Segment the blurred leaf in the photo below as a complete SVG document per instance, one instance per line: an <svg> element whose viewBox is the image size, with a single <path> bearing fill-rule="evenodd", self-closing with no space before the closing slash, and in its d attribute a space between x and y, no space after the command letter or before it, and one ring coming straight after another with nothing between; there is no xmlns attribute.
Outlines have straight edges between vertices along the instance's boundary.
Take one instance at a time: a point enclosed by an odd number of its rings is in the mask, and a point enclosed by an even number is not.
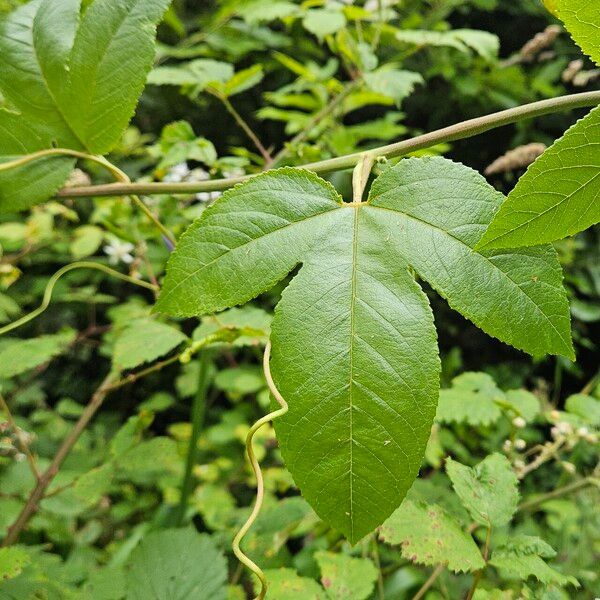
<svg viewBox="0 0 600 600"><path fill-rule="evenodd" d="M366 600L373 592L378 573L372 561L362 558L355 558L342 554L320 551L315 553L315 558L319 566L321 574L321 582L326 592L327 598L334 600Z"/></svg>
<svg viewBox="0 0 600 600"><path fill-rule="evenodd" d="M444 564L454 572L472 572L484 567L484 562L477 546L470 535L461 529L457 522L438 505L412 501L407 499L402 504L382 526L380 530L380 540L392 545L400 545L403 558L417 563L433 566Z"/></svg>
<svg viewBox="0 0 600 600"><path fill-rule="evenodd" d="M343 28L346 24L346 19L342 11L327 9L309 9L306 14L302 22L305 29L315 35L322 42L326 36L335 33Z"/></svg>
<svg viewBox="0 0 600 600"><path fill-rule="evenodd" d="M300 577L295 570L288 568L281 568L279 569L270 569L265 571L265 575L268 583L268 598L271 600L325 600L327 597L323 589L312 579L305 577ZM256 595L260 591L260 586L256 579L254 583Z"/></svg>
<svg viewBox="0 0 600 600"><path fill-rule="evenodd" d="M232 65L225 62L208 59L198 59L193 61L180 64L176 66L163 66L154 68L150 73L148 77L148 84L159 85L195 86L197 91L204 90L209 84L217 82L225 82L231 79L234 73L234 69Z"/></svg>
<svg viewBox="0 0 600 600"><path fill-rule="evenodd" d="M10 547L0 548L0 582L5 581L17 577L22 571L24 567L30 563L30 557L26 550L22 547L14 546ZM0 594L2 584L0 583Z"/></svg>
<svg viewBox="0 0 600 600"><path fill-rule="evenodd" d="M460 464L449 457L446 461L446 470L456 492L464 505L469 511L474 520L483 525L497 527L507 524L516 511L519 498L518 485L518 480L507 458L503 455L496 453L487 457L473 468Z"/></svg>
<svg viewBox="0 0 600 600"><path fill-rule="evenodd" d="M40 336L35 338L25 340L13 338L8 338L0 348L0 378L10 378L42 365L67 350L76 338L76 332L71 329L66 329L57 334Z"/></svg>
<svg viewBox="0 0 600 600"><path fill-rule="evenodd" d="M545 562L544 558L551 558L556 555L555 551L544 541L536 537L522 535L514 537L505 544L494 550L489 563L495 567L515 578L525 580L530 577L534 577L543 584L547 585L556 584L560 586L572 585L579 588L578 580L571 576L566 576L551 567Z"/></svg>
<svg viewBox="0 0 600 600"><path fill-rule="evenodd" d="M225 600L226 593L227 568L225 559L209 536L190 529L169 529L149 533L132 553L127 578L127 600Z"/></svg>
<svg viewBox="0 0 600 600"><path fill-rule="evenodd" d="M504 393L497 386L492 377L484 373L466 372L453 379L451 389L440 389L440 396L436 416L436 420L442 423L465 422L471 425L488 425L499 419L501 415L501 411L495 400L504 400Z"/></svg>
<svg viewBox="0 0 600 600"><path fill-rule="evenodd" d="M74 230L74 240L71 242L70 249L73 258L77 259L81 259L94 254L100 246L104 237L104 231L98 227L91 225L84 225Z"/></svg>
<svg viewBox="0 0 600 600"><path fill-rule="evenodd" d="M165 355L188 339L185 335L178 330L166 324L150 319L139 319L133 321L127 326L116 340L113 358L115 368L120 371L128 370L153 361Z"/></svg>
<svg viewBox="0 0 600 600"><path fill-rule="evenodd" d="M593 425L600 426L600 400L584 394L577 394L569 396L565 403L565 409L570 413L577 415L587 422Z"/></svg>

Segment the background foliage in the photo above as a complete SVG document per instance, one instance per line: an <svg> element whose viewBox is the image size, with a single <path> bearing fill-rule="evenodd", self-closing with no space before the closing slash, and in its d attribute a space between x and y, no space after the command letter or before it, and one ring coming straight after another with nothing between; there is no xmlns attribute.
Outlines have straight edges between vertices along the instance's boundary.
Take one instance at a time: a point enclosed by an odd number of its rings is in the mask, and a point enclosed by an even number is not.
<svg viewBox="0 0 600 600"><path fill-rule="evenodd" d="M245 598L253 584L229 552L232 536L248 514L255 484L243 456L243 440L250 425L270 404L260 362L279 288L263 295L251 305L201 320L169 320L151 315L152 292L83 268L58 281L51 306L40 318L0 342L0 377L3 406L0 424L0 535L6 534L36 482L32 471L44 469L108 373L120 382L72 451L17 545L0 550L0 598ZM298 493L282 463L271 427L259 433L259 457L265 465L267 506L246 541L246 551L267 570L271 598L411 598L421 590L430 598L462 598L477 581L476 598L590 598L600 595L598 491L600 276L600 235L597 227L557 244L572 305L577 363L559 357L536 361L486 336L452 310L429 288L442 354L442 395L421 475L403 504L377 533L353 547L319 520ZM524 102L598 87L599 74L537 0L411 0L363 4L251 0L216 3L176 1L160 27L157 60L133 122L109 158L133 178L149 181L192 181L258 172L267 164L299 164L367 148ZM25 214L1 216L0 323L11 322L38 305L49 276L73 260L91 260L150 281L162 279L171 247L127 198L99 198L45 203ZM580 114L560 114L525 122L434 150L483 172L500 191L509 191L532 158L523 144L551 144ZM158 196L145 201L178 236L218 193L205 193L192 197ZM108 181L106 174L93 164L81 163L71 181ZM188 345L221 334L225 341L189 358ZM186 478L186 456L200 424L197 461ZM329 178L344 195L350 195L350 174L337 172ZM0 9L5 14L19 2L3 0ZM227 344L232 327L244 335ZM201 407L205 380L209 380L206 407ZM521 149L494 163L508 149Z"/></svg>

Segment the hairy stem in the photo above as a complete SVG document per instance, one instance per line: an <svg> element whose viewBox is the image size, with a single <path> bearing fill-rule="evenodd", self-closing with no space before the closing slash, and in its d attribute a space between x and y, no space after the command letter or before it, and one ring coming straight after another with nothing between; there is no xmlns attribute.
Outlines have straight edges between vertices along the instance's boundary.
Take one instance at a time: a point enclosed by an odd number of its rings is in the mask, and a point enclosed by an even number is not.
<svg viewBox="0 0 600 600"><path fill-rule="evenodd" d="M198 379L198 388L193 400L191 416L192 428L188 449L179 505L175 517L176 525L180 527L184 519L188 504L188 500L193 488L193 468L198 460L198 440L203 426L206 409L206 395L208 388L208 368L210 363L207 350L200 351L199 362L200 369Z"/></svg>
<svg viewBox="0 0 600 600"><path fill-rule="evenodd" d="M472 137L490 130L522 120L562 111L586 107L592 107L600 104L600 91L594 91L569 95L535 102L466 121L429 133L371 150L371 154L377 158L383 157L390 158L402 156L412 152L439 144ZM201 182L112 184L68 188L58 192L57 197L116 196L136 193L149 195L156 194L190 194L202 192L225 190L252 177L250 176ZM299 166L317 173L324 173L353 168L365 152L359 152L339 157Z"/></svg>
<svg viewBox="0 0 600 600"><path fill-rule="evenodd" d="M264 497L264 484L263 475L252 445L254 434L265 424L287 413L289 406L276 387L270 372L270 355L271 345L270 340L266 346L263 359L263 369L270 392L277 401L281 408L266 415L254 423L246 436L246 450L257 481L257 488L255 504L249 517L234 538L232 545L233 551L238 560L257 576L261 584L261 590L254 600L264 600L267 590L267 582L263 571L241 550L240 545L244 537L254 523L260 512Z"/></svg>

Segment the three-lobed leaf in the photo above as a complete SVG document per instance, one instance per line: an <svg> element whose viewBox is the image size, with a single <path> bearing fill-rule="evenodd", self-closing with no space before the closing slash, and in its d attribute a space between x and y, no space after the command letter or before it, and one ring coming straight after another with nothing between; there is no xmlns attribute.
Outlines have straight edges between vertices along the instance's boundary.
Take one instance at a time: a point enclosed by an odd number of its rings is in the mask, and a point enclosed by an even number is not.
<svg viewBox="0 0 600 600"><path fill-rule="evenodd" d="M16 156L56 147L84 150L93 154L105 154L117 143L132 115L154 58L154 41L155 27L171 0L94 0L81 16L80 0L33 0L10 14L0 25L0 89L5 103L0 108L0 160L5 161ZM0 211L5 212L24 209L51 196L65 181L73 165L73 159L52 157L12 170L0 173Z"/></svg>
<svg viewBox="0 0 600 600"><path fill-rule="evenodd" d="M418 472L434 416L438 393L439 363L433 319L427 299L408 269L412 268L484 331L535 355L551 352L572 355L568 308L560 267L552 247L480 254L473 249L503 197L472 170L442 158L406 159L383 173L373 184L368 202L345 204L331 185L307 171L286 168L260 175L227 192L186 231L171 257L157 310L180 316L209 314L247 301L281 281L299 264L303 266L283 293L272 324L272 371L278 388L289 403L289 413L275 423L283 457L301 491L322 518L356 542L384 521L400 503Z"/></svg>
<svg viewBox="0 0 600 600"><path fill-rule="evenodd" d="M535 245L560 239L574 234L600 222L600 106L573 126L535 161L521 178L500 209L479 244L477 248L505 248Z"/></svg>

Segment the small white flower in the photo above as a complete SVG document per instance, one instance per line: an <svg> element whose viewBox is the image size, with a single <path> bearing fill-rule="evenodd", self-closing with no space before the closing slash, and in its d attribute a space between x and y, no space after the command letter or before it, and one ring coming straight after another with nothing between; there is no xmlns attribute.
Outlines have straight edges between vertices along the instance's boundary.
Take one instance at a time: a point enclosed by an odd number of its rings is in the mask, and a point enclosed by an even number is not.
<svg viewBox="0 0 600 600"><path fill-rule="evenodd" d="M187 180L192 182L199 181L204 181L210 179L210 175L207 171L199 167L194 169L187 174Z"/></svg>
<svg viewBox="0 0 600 600"><path fill-rule="evenodd" d="M517 450L522 450L526 448L526 441L522 439L519 438L515 440L514 445Z"/></svg>
<svg viewBox="0 0 600 600"><path fill-rule="evenodd" d="M224 169L222 172L223 177L227 179L241 177L245 175L245 170L240 167L233 167L229 169Z"/></svg>
<svg viewBox="0 0 600 600"><path fill-rule="evenodd" d="M558 431L562 434L567 435L571 433L572 433L573 429L572 425L570 423L566 422L558 422L557 425Z"/></svg>
<svg viewBox="0 0 600 600"><path fill-rule="evenodd" d="M163 179L164 182L171 182L175 183L183 181L189 174L190 170L186 162L182 162L172 167L167 174Z"/></svg>
<svg viewBox="0 0 600 600"><path fill-rule="evenodd" d="M203 202L209 202L215 200L223 194L219 191L214 191L212 192L200 192L195 195L196 200Z"/></svg>
<svg viewBox="0 0 600 600"><path fill-rule="evenodd" d="M506 439L504 442L502 447L504 452L507 453L511 450L512 446L512 443L510 439Z"/></svg>
<svg viewBox="0 0 600 600"><path fill-rule="evenodd" d="M523 428L526 426L526 422L524 418L519 416L515 417L512 421L513 425L517 428Z"/></svg>
<svg viewBox="0 0 600 600"><path fill-rule="evenodd" d="M133 262L134 258L131 253L134 249L134 245L128 242L125 242L114 238L102 249L109 258L109 263L115 265L122 261L125 264L130 264Z"/></svg>

